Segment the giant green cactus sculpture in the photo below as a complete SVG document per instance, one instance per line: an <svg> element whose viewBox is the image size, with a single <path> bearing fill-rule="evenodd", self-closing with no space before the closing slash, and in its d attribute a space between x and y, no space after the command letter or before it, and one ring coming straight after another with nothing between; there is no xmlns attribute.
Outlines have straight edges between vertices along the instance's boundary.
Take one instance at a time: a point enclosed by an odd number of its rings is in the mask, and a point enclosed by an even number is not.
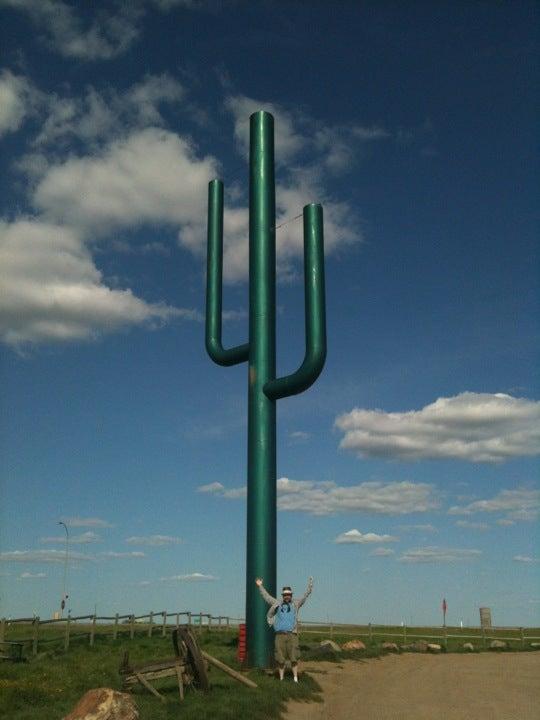
<svg viewBox="0 0 540 720"><path fill-rule="evenodd" d="M279 378L275 376L275 230L274 122L271 114L260 111L250 117L249 251L249 343L225 350L221 340L222 308L223 217L223 183L218 179L209 183L208 223L206 349L216 363L226 366L248 361L249 371L248 414L247 546L246 611L248 663L254 667L266 667L270 661L272 649L272 637L266 622L266 606L255 584L255 578L262 577L271 594L275 594L276 574L276 400L305 391L316 379L322 370L326 355L326 339L323 238L323 213L321 205L311 204L303 208L306 348L304 361L298 370L291 375Z"/></svg>

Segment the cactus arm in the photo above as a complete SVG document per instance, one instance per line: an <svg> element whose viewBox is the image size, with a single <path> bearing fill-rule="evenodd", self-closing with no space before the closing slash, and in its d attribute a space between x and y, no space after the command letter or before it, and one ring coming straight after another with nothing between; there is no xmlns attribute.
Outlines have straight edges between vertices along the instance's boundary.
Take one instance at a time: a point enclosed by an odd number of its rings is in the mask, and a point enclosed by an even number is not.
<svg viewBox="0 0 540 720"><path fill-rule="evenodd" d="M209 183L208 198L208 234L207 267L206 318L206 326L205 339L207 352L213 361L222 366L231 366L248 360L249 352L249 343L228 349L224 349L222 343L222 274L223 252L223 183L218 180L213 180Z"/></svg>
<svg viewBox="0 0 540 720"><path fill-rule="evenodd" d="M264 392L268 398L275 400L303 392L313 384L322 371L326 357L326 335L323 222L322 205L311 204L304 207L303 213L304 233L305 317L306 349L304 360L299 369L290 375L268 381L264 386Z"/></svg>

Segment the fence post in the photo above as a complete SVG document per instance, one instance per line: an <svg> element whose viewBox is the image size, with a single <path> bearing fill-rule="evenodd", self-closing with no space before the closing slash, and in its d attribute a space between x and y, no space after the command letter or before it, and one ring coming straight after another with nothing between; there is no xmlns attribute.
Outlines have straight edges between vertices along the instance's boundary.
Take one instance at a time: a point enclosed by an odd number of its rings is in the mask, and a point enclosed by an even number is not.
<svg viewBox="0 0 540 720"><path fill-rule="evenodd" d="M209 633L211 631L212 621L212 617L210 613L208 615L208 629Z"/></svg>
<svg viewBox="0 0 540 720"><path fill-rule="evenodd" d="M370 644L372 643L373 639L372 626L371 621L368 625L369 639Z"/></svg>
<svg viewBox="0 0 540 720"><path fill-rule="evenodd" d="M4 642L5 638L6 618L2 617L0 621L0 642Z"/></svg>
<svg viewBox="0 0 540 720"><path fill-rule="evenodd" d="M227 631L230 627L230 617L226 617L226 623Z"/></svg>
<svg viewBox="0 0 540 720"><path fill-rule="evenodd" d="M331 621L330 626L330 638L333 638L334 634L334 626L333 621Z"/></svg>
<svg viewBox="0 0 540 720"><path fill-rule="evenodd" d="M154 615L153 611L151 611L149 617L148 636L149 637L153 636L152 635L153 623L153 615Z"/></svg>
<svg viewBox="0 0 540 720"><path fill-rule="evenodd" d="M407 627L405 623L403 626L403 641L405 645L407 642Z"/></svg>
<svg viewBox="0 0 540 720"><path fill-rule="evenodd" d="M521 645L523 649L525 646L524 628L522 627L520 627L520 633Z"/></svg>
<svg viewBox="0 0 540 720"><path fill-rule="evenodd" d="M94 614L92 621L91 629L89 638L89 642L90 646L94 645L95 632L96 622L96 615Z"/></svg>
<svg viewBox="0 0 540 720"><path fill-rule="evenodd" d="M38 615L33 621L33 629L32 652L33 655L37 655L38 649L38 638L39 624L40 620Z"/></svg>
<svg viewBox="0 0 540 720"><path fill-rule="evenodd" d="M187 612L188 620L188 625L191 626L192 622L192 615L191 611L189 611Z"/></svg>
<svg viewBox="0 0 540 720"><path fill-rule="evenodd" d="M485 650L486 646L486 638L485 627L482 627L482 637L483 647Z"/></svg>
<svg viewBox="0 0 540 720"><path fill-rule="evenodd" d="M179 615L181 614L177 613L176 614L176 624L175 626L178 630L179 624Z"/></svg>
<svg viewBox="0 0 540 720"><path fill-rule="evenodd" d="M218 619L218 630L221 630L222 628L222 616L219 616Z"/></svg>
<svg viewBox="0 0 540 720"><path fill-rule="evenodd" d="M67 651L69 649L70 639L70 631L71 617L69 613L68 612L68 616L66 620L65 632L64 643L64 651Z"/></svg>
<svg viewBox="0 0 540 720"><path fill-rule="evenodd" d="M115 617L115 621L113 631L113 640L116 640L118 635L118 627L119 617L119 613L116 613Z"/></svg>
<svg viewBox="0 0 540 720"><path fill-rule="evenodd" d="M448 635L447 631L447 627L445 624L444 629L444 644L446 651L448 648L448 639L447 635Z"/></svg>
<svg viewBox="0 0 540 720"><path fill-rule="evenodd" d="M130 618L130 640L134 640L135 624L135 617L133 613Z"/></svg>
<svg viewBox="0 0 540 720"><path fill-rule="evenodd" d="M166 630L167 612L165 611L163 611L162 616L162 637L166 637Z"/></svg>

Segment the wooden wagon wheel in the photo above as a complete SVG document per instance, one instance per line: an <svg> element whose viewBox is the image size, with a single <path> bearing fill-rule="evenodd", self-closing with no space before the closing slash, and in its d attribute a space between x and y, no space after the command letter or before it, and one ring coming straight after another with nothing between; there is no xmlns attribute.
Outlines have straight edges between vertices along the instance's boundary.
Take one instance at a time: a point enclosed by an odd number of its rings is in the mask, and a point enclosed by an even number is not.
<svg viewBox="0 0 540 720"><path fill-rule="evenodd" d="M180 639L187 649L187 661L191 666L194 678L202 692L209 692L209 683L205 659L204 660L196 640L189 629L180 627L173 632L173 642L176 654L180 656L180 649L178 640Z"/></svg>

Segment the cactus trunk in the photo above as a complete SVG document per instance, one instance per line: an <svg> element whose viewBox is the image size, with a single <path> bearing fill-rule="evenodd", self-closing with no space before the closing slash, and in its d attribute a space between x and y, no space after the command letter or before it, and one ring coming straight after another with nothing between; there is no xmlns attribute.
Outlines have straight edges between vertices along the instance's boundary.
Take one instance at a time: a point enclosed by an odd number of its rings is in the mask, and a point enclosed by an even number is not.
<svg viewBox="0 0 540 720"><path fill-rule="evenodd" d="M221 341L223 222L223 184L215 179L209 187L207 285L206 348L211 358L220 365L231 365L248 360L248 456L247 511L246 629L248 664L254 667L267 667L271 662L273 641L272 632L266 621L267 608L255 584L256 577L263 577L266 588L272 595L276 595L276 400L304 391L312 384L321 372L326 356L324 289L323 220L321 205L309 205L304 208L304 254L306 353L301 367L291 376L275 379L275 200L273 116L265 112L257 112L250 117L249 253L249 343L225 351Z"/></svg>
<svg viewBox="0 0 540 720"><path fill-rule="evenodd" d="M275 379L275 199L273 121L269 114L258 113L251 116L250 149L250 173L249 274L250 278L249 299L248 459L246 613L248 662L257 667L265 667L269 661L272 637L266 619L266 606L255 584L255 579L260 576L271 594L275 594L276 572L276 402L265 395L264 388L266 383Z"/></svg>

